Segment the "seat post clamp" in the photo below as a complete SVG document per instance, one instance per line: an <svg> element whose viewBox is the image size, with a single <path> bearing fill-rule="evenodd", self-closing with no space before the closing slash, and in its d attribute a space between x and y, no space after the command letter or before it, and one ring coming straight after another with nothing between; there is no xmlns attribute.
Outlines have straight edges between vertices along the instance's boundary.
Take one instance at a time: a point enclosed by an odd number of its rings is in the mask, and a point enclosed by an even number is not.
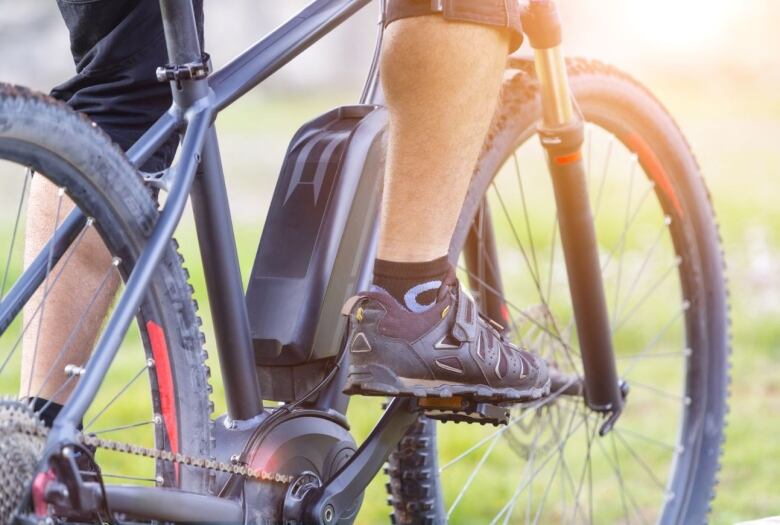
<svg viewBox="0 0 780 525"><path fill-rule="evenodd" d="M156 69L156 76L158 81L163 82L178 82L184 80L196 80L205 79L209 74L211 70L211 60L208 53L202 53L201 60L183 64L167 64Z"/></svg>

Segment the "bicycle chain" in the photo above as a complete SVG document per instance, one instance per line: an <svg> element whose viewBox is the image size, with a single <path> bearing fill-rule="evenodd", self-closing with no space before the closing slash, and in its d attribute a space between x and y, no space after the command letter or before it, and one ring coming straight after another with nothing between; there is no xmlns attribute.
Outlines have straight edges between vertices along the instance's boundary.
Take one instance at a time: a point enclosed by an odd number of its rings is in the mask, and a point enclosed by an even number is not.
<svg viewBox="0 0 780 525"><path fill-rule="evenodd" d="M255 469L244 464L231 464L205 458L135 445L119 441L104 439L91 434L77 434L77 440L81 445L95 447L133 455L155 459L177 464L237 475L254 480L288 484L295 480L294 476L271 472L260 469ZM41 425L30 425L18 424L16 429L30 436L46 438L49 430Z"/></svg>

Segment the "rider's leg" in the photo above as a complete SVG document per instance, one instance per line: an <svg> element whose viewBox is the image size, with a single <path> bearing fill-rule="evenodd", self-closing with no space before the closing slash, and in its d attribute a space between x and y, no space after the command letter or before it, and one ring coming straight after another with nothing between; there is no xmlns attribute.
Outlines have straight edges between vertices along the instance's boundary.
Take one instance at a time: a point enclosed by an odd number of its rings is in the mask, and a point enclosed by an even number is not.
<svg viewBox="0 0 780 525"><path fill-rule="evenodd" d="M118 284L118 274L111 268L111 256L94 229L89 228L73 254L66 253L60 262L68 261L60 278L55 278L64 265L60 264L52 269L47 280L24 307L24 327L20 396L37 396L60 404L68 396L75 382L68 382L63 368L68 364L84 366L100 325ZM24 252L26 266L39 254L52 235L56 224L60 224L74 206L67 196L60 196L59 189L42 177L34 176L31 184Z"/></svg>
<svg viewBox="0 0 780 525"><path fill-rule="evenodd" d="M390 117L387 163L378 256L374 269L376 289L361 294L350 303L350 370L345 392L370 395L443 396L464 395L482 401L505 402L539 397L549 390L549 379L545 363L540 358L513 345L494 326L478 316L473 300L462 292L446 257L451 239L476 162L496 107L511 35L509 2L460 1L444 2L443 15L418 15L437 3L408 0L391 1L391 6L407 5L411 16L391 22L385 32L386 44L381 59L381 74ZM506 27L485 26L484 20L503 21Z"/></svg>
<svg viewBox="0 0 780 525"><path fill-rule="evenodd" d="M129 148L171 104L170 87L156 80L155 68L168 62L158 3L133 0L113 0L109 2L57 2L70 33L70 44L78 75L53 89L52 95L89 116L123 149ZM62 273L47 291L45 306L34 313L46 286L45 284L24 310L24 323L30 322L23 340L23 360L20 396L39 396L34 406L48 408L42 417L49 424L75 384L75 380L67 381L64 371L65 364L83 365L88 357L119 280L114 275L103 287L85 316L81 316L110 267L110 256L94 230L83 239ZM29 263L51 236L58 214L59 191L41 177L33 177L28 209L25 243L25 262ZM174 136L143 168L149 172L165 168L173 157L176 141ZM202 0L195 0L194 4L202 40ZM72 205L65 196L58 216L60 223ZM50 285L60 270L56 266L51 273ZM79 328L72 339L67 340L78 323Z"/></svg>
<svg viewBox="0 0 780 525"><path fill-rule="evenodd" d="M386 290L409 309L415 311L432 302L433 296L449 266L446 256L449 245L471 176L496 105L512 33L505 28L448 20L438 15L403 18L392 22L385 31L385 43L381 59L381 76L390 117L386 177L383 197L378 256L374 271L374 283Z"/></svg>

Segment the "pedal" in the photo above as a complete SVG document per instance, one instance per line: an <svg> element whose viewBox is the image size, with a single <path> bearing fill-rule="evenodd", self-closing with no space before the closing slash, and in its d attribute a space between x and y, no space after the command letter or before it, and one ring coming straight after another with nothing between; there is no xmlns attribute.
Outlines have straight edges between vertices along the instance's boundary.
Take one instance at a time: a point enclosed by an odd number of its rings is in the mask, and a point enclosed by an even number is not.
<svg viewBox="0 0 780 525"><path fill-rule="evenodd" d="M418 405L426 417L444 422L489 424L496 426L508 424L510 417L509 408L503 406L487 403L481 403L458 396L448 398L424 398L419 400Z"/></svg>

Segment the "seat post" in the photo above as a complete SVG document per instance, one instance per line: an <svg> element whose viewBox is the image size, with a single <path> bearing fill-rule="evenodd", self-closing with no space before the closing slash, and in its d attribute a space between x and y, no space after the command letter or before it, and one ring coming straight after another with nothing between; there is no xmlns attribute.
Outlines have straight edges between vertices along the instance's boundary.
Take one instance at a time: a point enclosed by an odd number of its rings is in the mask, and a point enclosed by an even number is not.
<svg viewBox="0 0 780 525"><path fill-rule="evenodd" d="M201 47L192 0L159 0L168 56L171 64L184 64L201 60Z"/></svg>
<svg viewBox="0 0 780 525"><path fill-rule="evenodd" d="M209 71L209 61L207 56L202 52L194 9L192 0L159 0L169 63L158 68L157 72L158 80L163 81L169 80L171 85L173 101L183 112L196 101L206 96L208 92L208 85L205 80Z"/></svg>

